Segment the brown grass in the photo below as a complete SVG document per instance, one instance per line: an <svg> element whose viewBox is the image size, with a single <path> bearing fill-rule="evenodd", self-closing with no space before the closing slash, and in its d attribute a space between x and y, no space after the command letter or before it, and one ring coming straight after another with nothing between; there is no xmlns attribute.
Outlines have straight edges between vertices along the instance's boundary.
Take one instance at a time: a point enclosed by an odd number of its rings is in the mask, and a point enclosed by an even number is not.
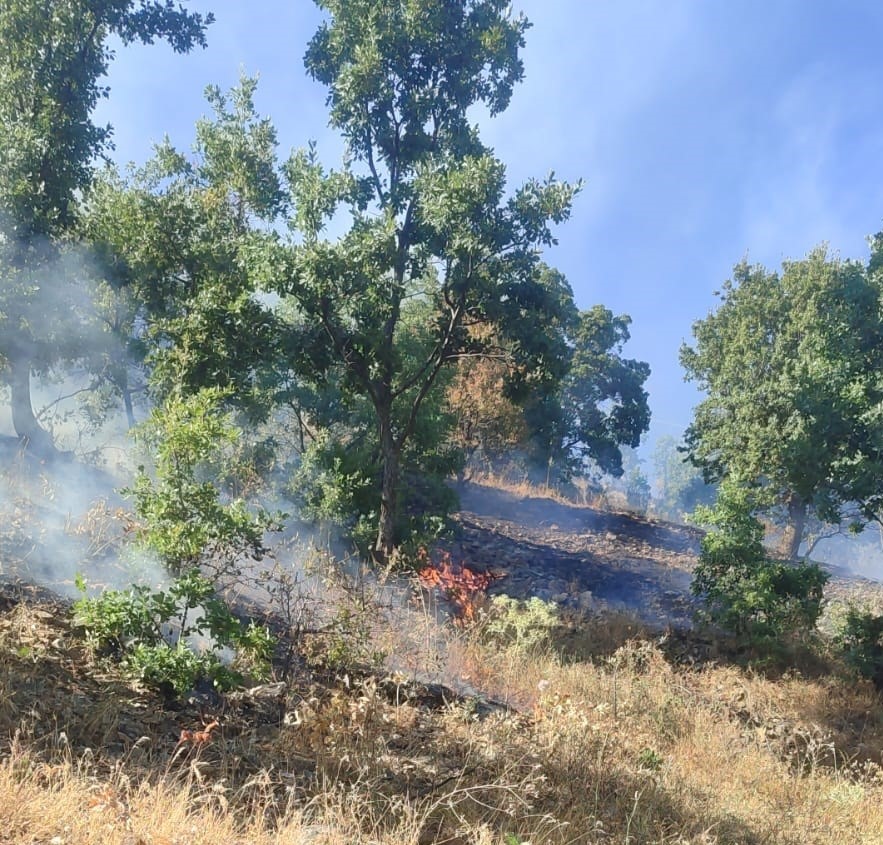
<svg viewBox="0 0 883 845"><path fill-rule="evenodd" d="M8 601L0 606L0 843L165 845L192 843L305 843L385 845L552 843L679 845L872 845L883 842L883 710L878 694L830 665L828 671L770 677L727 664L680 665L670 642L655 640L623 616L584 624L579 647L565 660L553 651L531 654L487 646L466 631L448 639L448 667L514 710L440 696L427 699L408 679L353 672L323 681L300 678L270 702L247 696L230 700L210 744L175 749L180 730L200 727L195 709L173 710L147 692L127 686L108 669L91 663L57 607Z"/></svg>

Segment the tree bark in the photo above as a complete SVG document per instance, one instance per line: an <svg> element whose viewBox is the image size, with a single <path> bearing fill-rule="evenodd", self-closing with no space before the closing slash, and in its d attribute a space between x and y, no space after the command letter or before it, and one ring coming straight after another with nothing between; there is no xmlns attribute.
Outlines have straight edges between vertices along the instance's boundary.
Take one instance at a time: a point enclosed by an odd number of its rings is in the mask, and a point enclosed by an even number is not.
<svg viewBox="0 0 883 845"><path fill-rule="evenodd" d="M25 355L19 353L13 355L9 365L9 383L11 394L11 406L13 427L17 435L28 449L38 454L56 454L56 449L50 435L40 425L34 413L31 398L31 384L30 361Z"/></svg>
<svg viewBox="0 0 883 845"><path fill-rule="evenodd" d="M399 476L399 450L396 444L392 429L392 407L377 408L380 433L381 465L381 497L378 533L374 551L375 560L382 565L388 563L395 548L395 531L397 504L397 491Z"/></svg>
<svg viewBox="0 0 883 845"><path fill-rule="evenodd" d="M806 522L807 510L807 503L794 493L788 500L788 522L784 531L780 548L780 554L789 561L796 561L803 536Z"/></svg>
<svg viewBox="0 0 883 845"><path fill-rule="evenodd" d="M130 429L136 425L136 421L134 413L132 395L127 385L122 390L122 394L128 427Z"/></svg>

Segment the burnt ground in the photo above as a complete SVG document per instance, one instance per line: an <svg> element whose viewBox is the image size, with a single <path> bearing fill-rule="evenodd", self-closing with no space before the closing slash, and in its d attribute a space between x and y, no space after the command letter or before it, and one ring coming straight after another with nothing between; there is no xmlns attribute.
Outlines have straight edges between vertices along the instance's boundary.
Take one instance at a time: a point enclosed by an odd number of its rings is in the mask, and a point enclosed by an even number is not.
<svg viewBox="0 0 883 845"><path fill-rule="evenodd" d="M689 627L694 604L689 593L692 569L698 555L701 532L696 529L532 496L524 497L496 488L466 482L458 488L461 505L457 518L458 530L450 548L453 559L479 571L491 573L497 577L488 592L524 599L534 596L583 612L629 611L651 626Z"/></svg>
<svg viewBox="0 0 883 845"><path fill-rule="evenodd" d="M702 531L696 528L532 496L522 496L494 487L465 482L457 488L462 508L456 516L457 532L449 547L453 560L479 571L491 573L497 577L488 592L526 599L535 596L567 608L592 614L607 611L631 612L650 627L690 628L695 602L690 593L691 573L697 561ZM825 566L832 576L826 592L832 600L865 602L883 609L883 584L851 574L843 568Z"/></svg>

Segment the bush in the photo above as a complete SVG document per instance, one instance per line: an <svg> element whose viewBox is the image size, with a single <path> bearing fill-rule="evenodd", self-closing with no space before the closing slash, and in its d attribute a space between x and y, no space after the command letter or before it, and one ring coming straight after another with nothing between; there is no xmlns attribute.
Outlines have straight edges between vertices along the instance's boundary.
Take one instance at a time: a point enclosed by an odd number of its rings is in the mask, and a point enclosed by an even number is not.
<svg viewBox="0 0 883 845"><path fill-rule="evenodd" d="M877 615L851 607L848 611L844 622L835 639L843 651L846 661L864 677L872 680L877 689L883 691L883 615Z"/></svg>
<svg viewBox="0 0 883 845"><path fill-rule="evenodd" d="M225 499L213 479L228 474L233 465L233 451L239 442L241 434L229 415L220 411L224 393L215 389L205 389L190 397L170 397L162 408L155 409L148 420L136 430L136 437L155 457L155 479L142 466L129 493L134 497L136 512L144 523L138 535L143 545L159 556L173 573L209 561L217 571L224 571L245 555L259 560L264 553L263 535L282 518L281 514L272 515L262 510L252 511L241 498Z"/></svg>
<svg viewBox="0 0 883 845"><path fill-rule="evenodd" d="M202 681L209 681L221 689L227 689L242 681L238 669L247 669L256 677L266 677L274 641L267 630L254 624L244 625L215 594L211 582L194 569L179 577L167 590L153 590L144 586L135 586L127 590L108 590L94 598L83 597L74 604L75 622L85 628L88 642L94 651L120 658L126 671L152 687L182 695ZM235 661L227 665L222 658L230 648L235 652ZM77 586L85 593L86 584L80 579Z"/></svg>
<svg viewBox="0 0 883 845"><path fill-rule="evenodd" d="M699 562L694 573L692 592L704 602L703 618L737 634L763 638L812 630L821 614L824 588L829 576L814 564L792 564L768 559L763 544L763 527L753 514L750 491L731 480L721 484L717 502L713 508L699 508L696 513L696 520L716 528L703 537Z"/></svg>
<svg viewBox="0 0 883 845"><path fill-rule="evenodd" d="M537 597L531 597L528 601L523 601L503 595L494 597L484 615L482 631L486 638L499 645L513 648L519 651L535 651L550 645L553 631L559 624L558 609L554 602L546 602Z"/></svg>

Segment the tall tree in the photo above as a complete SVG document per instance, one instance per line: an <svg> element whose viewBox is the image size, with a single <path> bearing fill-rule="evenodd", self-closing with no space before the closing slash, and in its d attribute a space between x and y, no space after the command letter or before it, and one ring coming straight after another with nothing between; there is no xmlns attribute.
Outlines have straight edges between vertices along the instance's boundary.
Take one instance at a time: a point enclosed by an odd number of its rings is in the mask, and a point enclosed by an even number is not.
<svg viewBox="0 0 883 845"><path fill-rule="evenodd" d="M57 260L59 241L70 233L76 219L78 195L91 183L94 162L111 144L111 127L96 125L91 118L98 100L109 93L102 80L115 53L109 43L114 36L124 43L164 39L179 53L204 44L205 29L213 17L190 12L170 0L7 0L0 7L0 242L3 248L0 269L0 376L11 390L13 420L17 434L34 446L48 450L53 446L34 416L30 393L31 372L45 371L63 354L76 354L78 327L71 324L72 306L77 300L69 264Z"/></svg>
<svg viewBox="0 0 883 845"><path fill-rule="evenodd" d="M504 110L524 70L519 56L528 22L508 15L508 0L316 0L329 16L310 43L305 59L309 75L329 88L330 124L342 133L349 151L343 171L326 173L311 150L296 155L287 166L296 208L297 244L279 246L267 279L281 295L294 296L303 314L319 328L312 351L314 369L343 367L345 387L370 402L377 434L377 485L379 500L375 556L386 560L394 548L401 461L425 403L444 369L467 356L506 355L513 365L512 394L560 377L564 367L563 333L554 332L560 304L539 279L539 250L554 243L549 225L567 219L576 187L555 180L531 181L506 197L505 167L480 140L477 128L469 123L473 107L482 106L493 116ZM426 303L428 339L419 358L401 355L404 306L414 297ZM349 216L349 229L336 241L321 236L326 222L336 215L336 223ZM500 344L493 349L469 328L493 323Z"/></svg>
<svg viewBox="0 0 883 845"><path fill-rule="evenodd" d="M499 458L518 450L534 465L547 467L548 478L555 467L557 478L584 473L588 468L617 477L623 474L622 447L636 448L649 426L650 410L644 384L650 373L648 364L624 357L623 348L629 337L629 316L617 316L601 305L581 312L573 305L569 286L560 274L546 268L542 276L549 292L558 292L565 345L565 372L560 382L544 390L533 390L520 408L506 397L507 369L504 362L493 360L477 365L472 361L460 365L448 400L458 417L460 440L473 449L480 444L490 457ZM543 330L539 326L535 330L541 337Z"/></svg>
<svg viewBox="0 0 883 845"><path fill-rule="evenodd" d="M280 379L274 354L282 325L259 295L247 253L256 232L276 221L286 203L276 159L276 133L270 121L257 115L254 104L256 79L244 78L228 95L212 85L205 91L214 115L198 120L192 153L176 151L167 141L158 146L151 161L123 177L111 168L100 174L86 199L82 230L102 259L108 288L127 292L133 308L118 328L127 339L136 334L149 368L154 394L165 398L177 390L189 395L210 387L226 390L232 401L255 417L266 416Z"/></svg>
<svg viewBox="0 0 883 845"><path fill-rule="evenodd" d="M784 262L781 275L744 262L736 266L733 278L722 287L720 308L694 325L695 347L683 346L680 359L688 375L709 395L697 408L686 438L689 454L710 482L734 475L753 483L762 502L784 508L789 520L782 552L793 560L799 551L808 507L813 507L825 521L839 522L844 503L856 502L870 519L880 510L879 478L883 472L883 384L883 331L880 282L860 263L832 258L820 247L803 260Z"/></svg>
<svg viewBox="0 0 883 845"><path fill-rule="evenodd" d="M624 357L623 348L630 338L628 327L632 320L626 315L616 316L604 306L598 305L579 313L569 333L571 357L560 395L561 424L554 452L578 468L588 460L592 462L603 472L619 478L623 473L621 446L637 448L650 423L650 409L644 385L650 374L648 363Z"/></svg>

